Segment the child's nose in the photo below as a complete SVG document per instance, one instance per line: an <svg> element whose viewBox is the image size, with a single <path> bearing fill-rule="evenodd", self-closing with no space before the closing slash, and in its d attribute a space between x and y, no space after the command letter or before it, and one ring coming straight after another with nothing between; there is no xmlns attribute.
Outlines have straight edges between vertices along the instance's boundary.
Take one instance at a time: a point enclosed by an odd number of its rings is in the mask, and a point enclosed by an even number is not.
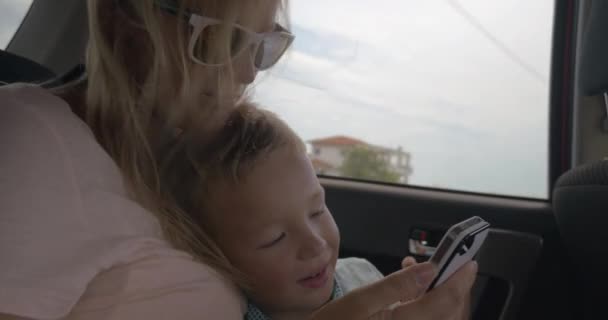
<svg viewBox="0 0 608 320"><path fill-rule="evenodd" d="M298 258L301 260L307 260L315 258L322 254L327 244L324 238L319 234L314 232L310 232L307 237L302 238L302 245L298 253Z"/></svg>

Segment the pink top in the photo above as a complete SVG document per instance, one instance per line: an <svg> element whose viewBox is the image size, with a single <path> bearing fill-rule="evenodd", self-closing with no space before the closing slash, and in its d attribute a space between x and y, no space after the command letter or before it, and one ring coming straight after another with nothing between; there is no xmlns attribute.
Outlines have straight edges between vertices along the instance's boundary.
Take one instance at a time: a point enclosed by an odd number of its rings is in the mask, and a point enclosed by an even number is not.
<svg viewBox="0 0 608 320"><path fill-rule="evenodd" d="M36 86L20 84L0 87L0 313L40 319L242 319L245 309L244 300L237 289L207 266L193 261L188 254L175 250L163 239L157 219L150 213L128 198L117 166L96 141L88 127L74 114L63 100Z"/></svg>

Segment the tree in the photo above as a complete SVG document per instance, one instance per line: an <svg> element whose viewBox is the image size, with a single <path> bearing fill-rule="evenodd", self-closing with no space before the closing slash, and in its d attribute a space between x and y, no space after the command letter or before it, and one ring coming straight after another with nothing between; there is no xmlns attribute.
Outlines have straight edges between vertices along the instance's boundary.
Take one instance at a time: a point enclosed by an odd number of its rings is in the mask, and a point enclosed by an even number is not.
<svg viewBox="0 0 608 320"><path fill-rule="evenodd" d="M392 170L390 164L376 152L367 147L355 147L355 148L346 153L344 160L340 168L341 176L350 177L358 179L382 181L394 183L399 183L400 175Z"/></svg>

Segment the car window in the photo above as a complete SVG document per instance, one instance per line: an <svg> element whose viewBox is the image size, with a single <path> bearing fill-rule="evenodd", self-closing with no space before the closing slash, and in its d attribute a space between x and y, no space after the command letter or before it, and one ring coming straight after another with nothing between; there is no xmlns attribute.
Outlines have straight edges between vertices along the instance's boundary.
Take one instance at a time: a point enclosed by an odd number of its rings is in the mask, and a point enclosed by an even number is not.
<svg viewBox="0 0 608 320"><path fill-rule="evenodd" d="M544 199L548 198L548 164L549 78L554 2L547 0L530 1L524 0L489 1L483 0L377 0L291 0L291 27L296 36L295 44L279 64L259 77L254 88L254 97L260 104L282 116L308 143L310 156L318 174L462 191Z"/></svg>
<svg viewBox="0 0 608 320"><path fill-rule="evenodd" d="M13 36L19 27L23 19L27 13L32 2L32 0L0 0L0 49L4 50L8 45Z"/></svg>

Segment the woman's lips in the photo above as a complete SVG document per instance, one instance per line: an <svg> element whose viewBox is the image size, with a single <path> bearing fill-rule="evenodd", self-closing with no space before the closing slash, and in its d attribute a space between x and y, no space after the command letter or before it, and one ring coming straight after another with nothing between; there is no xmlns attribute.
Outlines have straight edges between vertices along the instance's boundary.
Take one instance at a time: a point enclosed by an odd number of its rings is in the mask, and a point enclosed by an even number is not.
<svg viewBox="0 0 608 320"><path fill-rule="evenodd" d="M299 284L307 288L316 289L321 288L325 286L329 279L328 265L326 265L322 270L311 276L305 278L298 281L298 285Z"/></svg>

